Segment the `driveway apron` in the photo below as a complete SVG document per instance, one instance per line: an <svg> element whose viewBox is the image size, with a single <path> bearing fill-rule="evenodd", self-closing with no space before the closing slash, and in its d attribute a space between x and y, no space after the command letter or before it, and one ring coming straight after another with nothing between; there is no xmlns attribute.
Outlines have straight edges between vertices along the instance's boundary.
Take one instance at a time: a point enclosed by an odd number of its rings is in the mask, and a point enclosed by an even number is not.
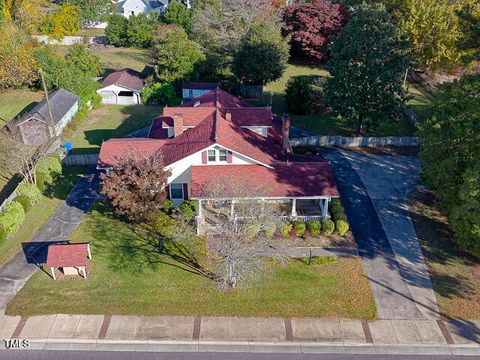
<svg viewBox="0 0 480 360"><path fill-rule="evenodd" d="M325 151L324 156L330 161L336 176L337 183L351 226L376 303L378 317L382 319L412 319L439 318L438 309L428 273L414 228L405 205L405 196L416 186L420 165L415 158L362 155L351 152L330 149Z"/></svg>
<svg viewBox="0 0 480 360"><path fill-rule="evenodd" d="M26 282L39 268L46 260L46 256L48 247L48 243L66 241L73 231L79 224L96 199L99 199L99 184L97 172L94 168L90 168L78 181L71 191L63 204L58 208L56 212L28 243L22 244L24 248L0 268L0 315L4 313L6 307L9 302L23 286Z"/></svg>

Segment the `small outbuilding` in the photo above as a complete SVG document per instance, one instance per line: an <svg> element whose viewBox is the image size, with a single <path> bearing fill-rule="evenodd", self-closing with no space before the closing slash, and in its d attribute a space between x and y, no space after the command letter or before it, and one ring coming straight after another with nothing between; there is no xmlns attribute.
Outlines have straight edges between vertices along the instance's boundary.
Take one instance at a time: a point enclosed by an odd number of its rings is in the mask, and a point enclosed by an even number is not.
<svg viewBox="0 0 480 360"><path fill-rule="evenodd" d="M132 105L141 104L141 92L145 86L145 81L144 77L141 73L129 68L126 68L110 74L103 79L101 88L96 92L101 96L103 104L112 105Z"/></svg>
<svg viewBox="0 0 480 360"><path fill-rule="evenodd" d="M66 126L78 111L80 97L64 88L60 88L48 95L49 101L45 98L36 105L32 110L20 117L15 119L8 123L6 131L10 132L20 141L25 144L34 145L44 144L61 134ZM50 104L51 116L50 113L48 103Z"/></svg>
<svg viewBox="0 0 480 360"><path fill-rule="evenodd" d="M87 277L86 269L89 259L91 259L90 243L76 243L74 244L53 244L48 247L48 252L46 266L50 268L54 280L56 280L55 270L58 269L65 275L79 275L86 279Z"/></svg>

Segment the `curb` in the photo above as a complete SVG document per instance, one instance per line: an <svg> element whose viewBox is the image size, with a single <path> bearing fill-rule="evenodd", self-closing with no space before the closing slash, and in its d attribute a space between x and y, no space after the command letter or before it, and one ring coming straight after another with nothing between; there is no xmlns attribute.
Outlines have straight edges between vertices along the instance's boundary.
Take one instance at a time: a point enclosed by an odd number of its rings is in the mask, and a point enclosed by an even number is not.
<svg viewBox="0 0 480 360"><path fill-rule="evenodd" d="M480 345L457 345L401 344L380 344L333 342L306 342L302 341L292 342L266 342L248 341L230 342L208 341L143 340L121 340L89 339L34 339L30 340L30 347L22 350L93 351L117 351L140 352L214 352L237 353L270 353L323 354L363 354L392 355L396 354L421 355L456 355L480 357Z"/></svg>

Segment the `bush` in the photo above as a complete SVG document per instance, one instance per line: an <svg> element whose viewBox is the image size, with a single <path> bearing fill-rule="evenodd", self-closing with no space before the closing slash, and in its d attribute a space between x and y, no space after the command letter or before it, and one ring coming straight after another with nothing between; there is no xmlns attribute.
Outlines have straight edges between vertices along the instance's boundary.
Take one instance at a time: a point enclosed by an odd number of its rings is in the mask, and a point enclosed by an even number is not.
<svg viewBox="0 0 480 360"><path fill-rule="evenodd" d="M115 46L123 46L128 44L127 32L128 20L124 16L120 14L113 14L108 17L108 24L105 30L105 33L110 43Z"/></svg>
<svg viewBox="0 0 480 360"><path fill-rule="evenodd" d="M347 215L343 212L336 212L336 213L332 215L332 217L335 222L340 220L344 221L348 221L348 219Z"/></svg>
<svg viewBox="0 0 480 360"><path fill-rule="evenodd" d="M307 113L310 109L313 101L313 94L311 90L312 80L309 76L295 76L290 79L287 83L285 93L285 101L289 112L296 114L303 115Z"/></svg>
<svg viewBox="0 0 480 360"><path fill-rule="evenodd" d="M7 238L11 236L18 230L25 219L25 212L23 206L19 202L13 201L6 205L0 213L0 226L5 232L5 237Z"/></svg>
<svg viewBox="0 0 480 360"><path fill-rule="evenodd" d="M37 187L42 191L46 188L44 187L51 185L62 173L62 167L60 157L57 155L49 155L43 159L38 162L36 170L36 177Z"/></svg>
<svg viewBox="0 0 480 360"><path fill-rule="evenodd" d="M305 223L304 222L299 220L295 220L294 222L293 220L293 229L295 230L298 237L303 237L305 233L306 229Z"/></svg>
<svg viewBox="0 0 480 360"><path fill-rule="evenodd" d="M164 203L162 207L164 213L169 214L172 212L173 208L173 201L169 199L167 199Z"/></svg>
<svg viewBox="0 0 480 360"><path fill-rule="evenodd" d="M329 209L334 208L332 207L338 206L342 207L342 204L340 199L332 199L331 201L330 199L329 205Z"/></svg>
<svg viewBox="0 0 480 360"><path fill-rule="evenodd" d="M335 223L337 230L340 236L345 236L349 229L349 225L347 221L341 220L337 220Z"/></svg>
<svg viewBox="0 0 480 360"><path fill-rule="evenodd" d="M276 231L276 227L275 223L269 223L271 224L267 224L264 229L264 233L266 238L269 239L273 238L273 235L274 237Z"/></svg>
<svg viewBox="0 0 480 360"><path fill-rule="evenodd" d="M172 106L176 106L180 104L180 99L176 96L175 89L171 84L156 83L146 87L142 90L141 95L142 103L146 105L155 105Z"/></svg>
<svg viewBox="0 0 480 360"><path fill-rule="evenodd" d="M191 222L196 217L197 213L196 203L195 202L190 200L186 200L180 205L179 210L181 216L183 220L187 222Z"/></svg>
<svg viewBox="0 0 480 360"><path fill-rule="evenodd" d="M254 237L257 237L261 229L261 228L260 224L249 224L246 229L246 235L248 240L252 240L256 238Z"/></svg>
<svg viewBox="0 0 480 360"><path fill-rule="evenodd" d="M160 211L155 220L153 224L155 231L163 237L170 237L170 236L174 230L176 223L174 219L173 219L163 211Z"/></svg>
<svg viewBox="0 0 480 360"><path fill-rule="evenodd" d="M315 220L309 220L306 225L306 227L309 233L313 236L317 236L320 234L321 228L321 224L319 221Z"/></svg>
<svg viewBox="0 0 480 360"><path fill-rule="evenodd" d="M322 230L324 234L328 236L332 234L334 234L333 233L335 229L335 225L333 221L329 219L324 219L322 222Z"/></svg>
<svg viewBox="0 0 480 360"><path fill-rule="evenodd" d="M41 193L38 188L34 184L28 183L23 183L18 187L16 191L17 197L25 197L29 199L29 202L31 206L35 205L40 201L41 197Z"/></svg>
<svg viewBox="0 0 480 360"><path fill-rule="evenodd" d="M289 236L291 232L293 227L291 223L282 223L280 226L280 232L283 237L287 237Z"/></svg>
<svg viewBox="0 0 480 360"><path fill-rule="evenodd" d="M22 196L16 196L14 200L12 200L21 204L23 208L25 213L27 213L33 206L30 199L26 196L24 195L20 195ZM37 189L38 191L38 188Z"/></svg>

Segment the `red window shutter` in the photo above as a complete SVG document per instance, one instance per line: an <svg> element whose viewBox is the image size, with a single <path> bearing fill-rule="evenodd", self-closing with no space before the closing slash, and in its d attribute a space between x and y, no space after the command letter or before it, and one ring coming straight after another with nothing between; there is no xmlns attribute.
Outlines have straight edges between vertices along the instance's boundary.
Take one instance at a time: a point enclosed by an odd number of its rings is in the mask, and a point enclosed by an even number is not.
<svg viewBox="0 0 480 360"><path fill-rule="evenodd" d="M187 183L183 183L183 188L184 200L188 200L189 199L188 192L188 185Z"/></svg>
<svg viewBox="0 0 480 360"><path fill-rule="evenodd" d="M227 163L232 163L233 161L233 155L231 151L227 151Z"/></svg>
<svg viewBox="0 0 480 360"><path fill-rule="evenodd" d="M202 164L207 164L207 151L203 151L201 155L202 155Z"/></svg>
<svg viewBox="0 0 480 360"><path fill-rule="evenodd" d="M166 194L166 198L169 199L170 199L170 194L169 187L168 183L165 187Z"/></svg>

